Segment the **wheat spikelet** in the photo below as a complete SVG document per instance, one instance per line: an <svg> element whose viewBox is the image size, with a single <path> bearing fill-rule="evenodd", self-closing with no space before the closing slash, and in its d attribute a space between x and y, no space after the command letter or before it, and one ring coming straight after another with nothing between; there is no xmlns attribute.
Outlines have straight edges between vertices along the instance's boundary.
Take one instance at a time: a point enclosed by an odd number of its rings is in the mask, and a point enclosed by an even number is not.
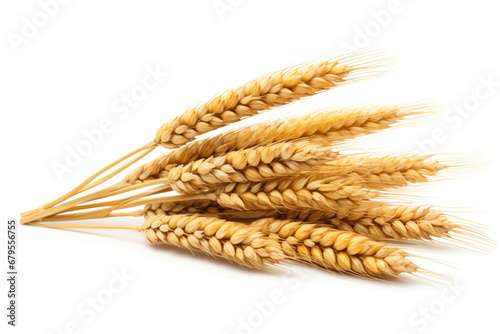
<svg viewBox="0 0 500 334"><path fill-rule="evenodd" d="M214 137L196 141L190 144L169 152L131 171L124 179L128 182L133 182L137 180L143 180L158 173L170 164L181 164L223 153L247 148L258 145L265 145L273 142L303 138L320 137L332 141L342 140L388 128L392 124L425 108L427 106L415 105L406 105L402 106L388 106L357 108L347 108L343 110L338 110L318 112L303 116L295 117L262 124L220 134Z"/></svg>
<svg viewBox="0 0 500 334"><path fill-rule="evenodd" d="M281 242L284 253L289 256L290 261L308 264L330 270L352 273L357 275L384 278L395 278L402 273L414 273L419 268L407 258L407 253L400 249L388 246L383 243L374 241L369 238L354 233L335 230L331 227L317 224L308 224L301 222L286 220L278 220L266 218L255 222L250 225L270 235L271 239L275 234L275 239Z"/></svg>
<svg viewBox="0 0 500 334"><path fill-rule="evenodd" d="M310 62L262 76L236 89L231 89L207 102L199 105L186 111L181 115L162 125L158 130L155 138L155 142L167 148L177 148L193 140L196 136L206 133L273 107L277 107L332 88L344 83L354 82L371 77L376 73L375 69L387 64L387 60L380 59L380 54L374 53L368 53L357 55L350 55L339 58L316 62Z"/></svg>
<svg viewBox="0 0 500 334"><path fill-rule="evenodd" d="M142 227L145 238L152 244L170 244L182 248L203 252L211 256L220 257L247 267L258 269L265 269L270 265L276 264L285 257L279 244L272 240L265 238L263 234L247 225L228 221L212 217L205 217L197 215L175 215L171 216L157 215L150 211L146 213L146 220Z"/></svg>

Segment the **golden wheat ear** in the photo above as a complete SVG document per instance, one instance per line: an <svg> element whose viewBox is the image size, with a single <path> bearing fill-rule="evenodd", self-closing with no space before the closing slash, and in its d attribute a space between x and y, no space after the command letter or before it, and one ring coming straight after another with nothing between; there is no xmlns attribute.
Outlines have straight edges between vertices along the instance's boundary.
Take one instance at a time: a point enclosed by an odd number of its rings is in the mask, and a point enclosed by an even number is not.
<svg viewBox="0 0 500 334"><path fill-rule="evenodd" d="M388 56L387 52L378 50L372 51L361 50L356 52L332 59L310 61L259 77L238 88L229 90L207 102L190 109L161 126L157 132L155 142L167 148L177 148L186 144L200 135L252 116L269 109L282 106L301 99L342 85L375 78L387 72L395 62L394 58Z"/></svg>
<svg viewBox="0 0 500 334"><path fill-rule="evenodd" d="M351 232L340 231L326 225L287 220L279 220L266 218L254 222L250 225L265 233L273 235L280 244L284 252L288 257L285 261L300 263L325 270L380 279L392 279L397 278L404 273L409 274L417 272L419 268L408 259L405 251Z"/></svg>

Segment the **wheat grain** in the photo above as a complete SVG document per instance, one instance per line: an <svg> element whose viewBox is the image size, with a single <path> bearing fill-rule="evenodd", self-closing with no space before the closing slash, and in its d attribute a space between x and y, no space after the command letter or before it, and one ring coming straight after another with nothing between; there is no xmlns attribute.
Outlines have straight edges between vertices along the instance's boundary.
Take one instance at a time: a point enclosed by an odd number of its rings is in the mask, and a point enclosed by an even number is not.
<svg viewBox="0 0 500 334"><path fill-rule="evenodd" d="M230 152L226 155L195 161L185 166L168 166L171 170L158 174L154 177L150 177L142 186L156 185L160 181L167 184L162 191L166 192L173 189L182 194L189 194L213 188L221 183L232 181L240 182L265 179L273 177L290 175L310 167L333 159L337 154L329 149L326 141L321 139L315 139L310 141L301 140L269 144L265 146ZM34 213L30 221L44 218L75 209L77 205L85 201L91 201L138 189L122 182L83 198L58 207ZM236 171L231 165L245 170ZM211 167L221 167L215 170ZM85 217L90 218L88 212ZM271 161L271 164L264 164Z"/></svg>

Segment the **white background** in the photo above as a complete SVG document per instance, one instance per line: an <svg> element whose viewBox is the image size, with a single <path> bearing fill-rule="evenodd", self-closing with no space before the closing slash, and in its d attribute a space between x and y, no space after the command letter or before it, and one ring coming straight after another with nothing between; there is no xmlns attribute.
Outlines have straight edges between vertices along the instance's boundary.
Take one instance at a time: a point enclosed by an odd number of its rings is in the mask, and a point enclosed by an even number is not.
<svg viewBox="0 0 500 334"><path fill-rule="evenodd" d="M453 214L490 226L485 232L494 240L499 240L498 215L498 153L500 110L500 59L498 7L494 1L388 1L235 1L72 1L59 5L46 24L23 38L23 28L43 11L38 0L3 1L0 7L0 92L2 162L1 221L43 204L71 189L97 169L150 140L163 122L193 105L225 89L239 85L256 76L306 60L343 53L345 45L389 48L401 58L399 70L375 81L343 87L286 108L286 113L301 112L331 106L365 103L394 103L433 100L442 104L434 118L429 121L367 138L359 146L369 152L418 152L424 144L432 152L453 153L441 156L471 168L458 169L421 190L422 203L438 205ZM19 326L7 333L107 333L111 332L216 333L338 332L359 333L441 333L498 332L499 292L498 251L482 254L451 247L427 247L430 256L452 263L455 269L415 259L416 263L454 277L456 288L410 283L384 283L358 279L295 266L271 274L255 272L183 250L151 247L140 234L132 231L67 231L21 226L19 233ZM84 133L97 128L104 119L109 119L113 128L70 170L59 178L52 167L56 163L64 163L69 151L86 140ZM115 111L121 97L141 85L150 68L169 73L127 114ZM108 287L114 273L124 271L132 277L93 318L76 310ZM282 294L283 303L275 304L271 313L263 315L256 305L276 294ZM2 327L6 327L5 311L7 286L2 278L1 291ZM5 269L5 227L3 223L1 261ZM489 92L483 81L494 81ZM125 221L139 225L142 218ZM437 130L439 140L432 139Z"/></svg>

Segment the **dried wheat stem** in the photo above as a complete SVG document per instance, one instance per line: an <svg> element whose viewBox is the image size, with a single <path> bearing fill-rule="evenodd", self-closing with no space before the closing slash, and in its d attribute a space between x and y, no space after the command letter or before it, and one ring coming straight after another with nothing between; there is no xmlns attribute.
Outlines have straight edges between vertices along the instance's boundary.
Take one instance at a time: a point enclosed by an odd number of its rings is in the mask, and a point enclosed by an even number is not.
<svg viewBox="0 0 500 334"><path fill-rule="evenodd" d="M276 241L267 238L260 232L247 225L211 217L205 217L197 215L176 215L170 216L158 215L150 211L146 213L146 222L141 226L146 239L153 244L170 244L182 248L202 252L215 257L222 257L228 260L250 268L265 269L269 266L277 263L285 258L280 246Z"/></svg>
<svg viewBox="0 0 500 334"><path fill-rule="evenodd" d="M138 209L140 210L136 210L127 212L113 212L106 215L102 217L97 217L94 211L90 218L86 218L84 213L66 214L68 213L60 214L44 218L42 222L55 221L69 221L100 218L119 217L140 217L144 215L144 210ZM40 226L45 226L45 224L40 224Z"/></svg>
<svg viewBox="0 0 500 334"><path fill-rule="evenodd" d="M155 146L153 143L149 143L133 151L98 171L86 180L69 192L62 196L36 209L21 213L21 217L27 217L53 207L80 193L95 187L103 183L127 168L154 150ZM119 168L105 176L95 181L94 180L100 175L122 162L138 154L140 154Z"/></svg>
<svg viewBox="0 0 500 334"><path fill-rule="evenodd" d="M37 226L44 227L52 228L73 229L125 229L137 231L139 232L143 230L138 226L128 225L98 225L76 224L47 224L31 223L27 223L27 225Z"/></svg>
<svg viewBox="0 0 500 334"><path fill-rule="evenodd" d="M99 192L82 197L56 207L51 208L32 215L28 217L21 217L21 223L25 224L36 221L41 221L46 218L51 217L53 218L65 212L76 211L87 209L93 209L101 207L106 208L78 213L71 216L67 216L74 220L91 219L109 217L115 210L140 206L158 201L178 201L210 198L215 199L215 195L211 194L198 194L171 196L157 197L150 198L149 196L160 194L169 191L169 186L164 185L145 191L141 193L117 200L96 203L80 206L79 205L94 197L97 193L99 196ZM100 191L105 193L109 191L107 188ZM114 185L119 189L121 184Z"/></svg>
<svg viewBox="0 0 500 334"><path fill-rule="evenodd" d="M278 220L266 218L250 224L261 231L271 234L270 238L276 235L276 240L280 241L285 254L289 256L289 261L308 264L330 270L352 273L357 275L384 278L395 278L402 273L413 273L419 268L407 258L407 253L402 250L368 238L354 233L335 230L331 227L317 224L308 224L301 222L286 220Z"/></svg>

